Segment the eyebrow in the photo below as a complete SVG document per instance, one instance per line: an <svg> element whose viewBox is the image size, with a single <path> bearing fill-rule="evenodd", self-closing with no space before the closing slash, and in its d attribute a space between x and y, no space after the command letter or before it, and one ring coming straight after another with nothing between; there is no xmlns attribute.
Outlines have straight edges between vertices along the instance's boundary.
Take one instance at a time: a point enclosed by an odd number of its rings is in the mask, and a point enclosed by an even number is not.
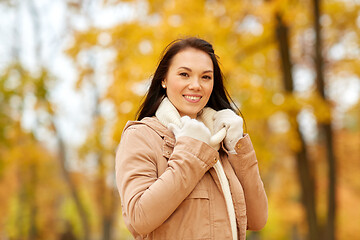
<svg viewBox="0 0 360 240"><path fill-rule="evenodd" d="M190 72L192 72L192 70L190 68L182 66L182 67L177 68L180 69L182 68ZM205 70L207 71L203 71L203 73L211 73L214 71L210 70Z"/></svg>

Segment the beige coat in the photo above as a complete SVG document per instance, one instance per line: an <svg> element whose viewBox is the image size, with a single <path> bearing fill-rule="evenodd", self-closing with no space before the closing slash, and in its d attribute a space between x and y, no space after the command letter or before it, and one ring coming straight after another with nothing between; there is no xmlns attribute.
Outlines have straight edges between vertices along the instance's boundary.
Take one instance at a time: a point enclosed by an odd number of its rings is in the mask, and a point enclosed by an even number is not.
<svg viewBox="0 0 360 240"><path fill-rule="evenodd" d="M239 240L245 240L246 230L259 230L264 227L267 220L267 199L262 181L259 174L258 164L251 141L248 135L239 140L236 146L236 154L228 154L224 147L217 151L205 143L189 137L179 137L176 143L173 133L160 123L156 117L152 117L135 122L129 122L124 129L121 141L116 154L116 178L122 204L122 208L125 224L136 239L231 239L231 229L225 201L216 172L212 167L220 159L228 179L234 204Z"/></svg>

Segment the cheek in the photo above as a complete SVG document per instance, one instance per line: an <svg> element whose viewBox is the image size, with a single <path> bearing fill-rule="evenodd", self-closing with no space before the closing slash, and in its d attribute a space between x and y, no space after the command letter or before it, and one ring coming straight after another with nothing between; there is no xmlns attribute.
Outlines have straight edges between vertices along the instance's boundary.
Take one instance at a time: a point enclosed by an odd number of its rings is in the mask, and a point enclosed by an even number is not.
<svg viewBox="0 0 360 240"><path fill-rule="evenodd" d="M172 94L177 94L181 93L181 92L183 88L183 87L180 81L176 81L172 82L172 83L168 85L167 90L168 95L169 93Z"/></svg>
<svg viewBox="0 0 360 240"><path fill-rule="evenodd" d="M208 83L210 84L206 86L206 93L209 97L211 95L213 88L213 84L214 86L213 81L212 83Z"/></svg>

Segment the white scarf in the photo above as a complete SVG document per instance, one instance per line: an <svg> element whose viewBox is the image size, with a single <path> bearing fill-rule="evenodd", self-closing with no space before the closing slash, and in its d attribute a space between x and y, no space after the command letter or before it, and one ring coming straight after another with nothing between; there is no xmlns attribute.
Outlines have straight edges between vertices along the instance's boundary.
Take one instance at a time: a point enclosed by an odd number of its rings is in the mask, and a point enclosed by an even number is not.
<svg viewBox="0 0 360 240"><path fill-rule="evenodd" d="M213 167L217 173L224 196L226 203L228 214L230 221L233 239L236 240L237 238L237 233L235 212L230 190L229 183L227 179L223 168L219 160ZM210 139L210 146L217 150L220 148L220 144L226 136L226 129L224 128L215 134L213 128L213 115L217 112L211 108L205 107L198 115L196 119L204 123L206 127L208 127L212 135ZM170 122L176 125L181 128L182 126L180 119L181 117L179 113L167 97L165 97L159 106L155 114L158 119L161 123L167 127Z"/></svg>

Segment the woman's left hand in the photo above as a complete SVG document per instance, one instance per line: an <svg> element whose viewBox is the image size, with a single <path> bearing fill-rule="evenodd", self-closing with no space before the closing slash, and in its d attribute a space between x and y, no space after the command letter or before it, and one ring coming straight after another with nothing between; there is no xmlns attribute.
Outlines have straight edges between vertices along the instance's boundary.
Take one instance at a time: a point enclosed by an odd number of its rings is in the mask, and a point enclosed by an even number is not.
<svg viewBox="0 0 360 240"><path fill-rule="evenodd" d="M224 141L226 149L231 153L236 153L235 150L235 146L239 139L243 137L243 121L242 117L238 116L235 112L230 109L225 109L219 111L215 113L213 117L214 121L214 131L217 132L223 128L224 126L227 130L227 133L225 138Z"/></svg>

